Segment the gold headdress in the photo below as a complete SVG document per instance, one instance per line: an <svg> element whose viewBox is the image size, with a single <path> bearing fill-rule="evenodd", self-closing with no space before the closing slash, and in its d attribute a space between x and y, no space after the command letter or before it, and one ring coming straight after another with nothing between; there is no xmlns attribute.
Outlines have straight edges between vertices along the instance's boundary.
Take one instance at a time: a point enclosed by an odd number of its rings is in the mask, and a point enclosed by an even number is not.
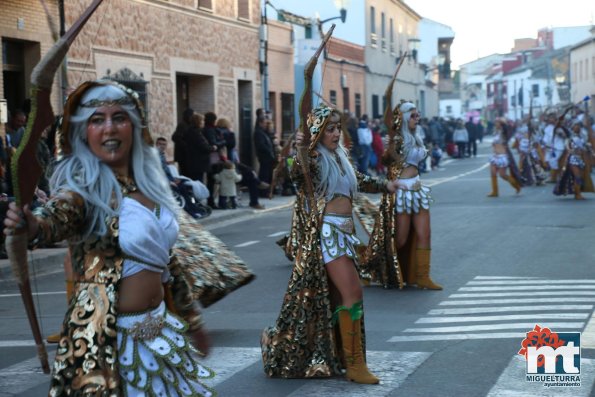
<svg viewBox="0 0 595 397"><path fill-rule="evenodd" d="M307 123L307 127L311 134L309 150L312 151L320 140L323 135L331 116L334 113L340 116L341 115L339 111L324 104L320 104L315 108L308 114Z"/></svg>

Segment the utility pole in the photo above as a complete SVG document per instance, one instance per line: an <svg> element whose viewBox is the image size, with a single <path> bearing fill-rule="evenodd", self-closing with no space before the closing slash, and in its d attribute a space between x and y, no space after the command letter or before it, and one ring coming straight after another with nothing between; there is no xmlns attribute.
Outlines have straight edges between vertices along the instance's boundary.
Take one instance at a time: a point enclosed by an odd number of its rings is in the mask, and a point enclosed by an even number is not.
<svg viewBox="0 0 595 397"><path fill-rule="evenodd" d="M65 56L61 65L60 82L61 83L60 98L61 108L63 108L66 100L66 92L68 88L67 63L67 56ZM65 15L64 0L58 0L59 20L59 36L63 37L65 33Z"/></svg>
<svg viewBox="0 0 595 397"><path fill-rule="evenodd" d="M261 80L261 86L262 106L266 112L270 111L269 94L268 56L268 33L267 10L266 11L267 1L265 0L262 5L261 20L261 24L259 30L259 38L260 42L259 55L259 65Z"/></svg>

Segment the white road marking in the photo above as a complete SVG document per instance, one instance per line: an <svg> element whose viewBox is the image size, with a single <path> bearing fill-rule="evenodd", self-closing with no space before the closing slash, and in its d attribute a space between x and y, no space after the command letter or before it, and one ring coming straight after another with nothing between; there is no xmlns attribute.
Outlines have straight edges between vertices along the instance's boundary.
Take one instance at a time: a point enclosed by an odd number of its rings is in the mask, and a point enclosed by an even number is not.
<svg viewBox="0 0 595 397"><path fill-rule="evenodd" d="M595 301L595 296L593 297L568 297L560 298L560 297L516 299L494 299L460 300L446 301L440 302L440 306L459 305L469 305L492 304L510 304L519 303L517 304L526 303L542 303L553 302L557 303L574 302L591 302Z"/></svg>
<svg viewBox="0 0 595 397"><path fill-rule="evenodd" d="M0 341L0 348L13 347L23 347L36 346L35 341L33 340L3 340L5 341Z"/></svg>
<svg viewBox="0 0 595 397"><path fill-rule="evenodd" d="M349 382L341 378L310 379L306 384L288 395L292 397L308 397L312 396L321 397L343 396L348 397L386 396L394 394L394 390L398 388L406 379L411 374L431 355L431 353L423 352L367 351L367 364L371 372L381 379L380 384L376 385L366 385Z"/></svg>
<svg viewBox="0 0 595 397"><path fill-rule="evenodd" d="M585 319L589 317L589 313L532 313L530 314L507 315L497 316L475 316L453 317L424 317L417 320L416 323L424 324L437 323L468 322L496 321L517 320L544 319Z"/></svg>
<svg viewBox="0 0 595 397"><path fill-rule="evenodd" d="M506 276L477 276L473 279L478 280L530 280L539 279L536 277L526 277Z"/></svg>
<svg viewBox="0 0 595 397"><path fill-rule="evenodd" d="M32 295L44 296L49 295L63 295L67 293L64 291L55 291L53 292L33 292ZM0 298L4 298L21 297L20 293L18 293L13 294L0 294Z"/></svg>
<svg viewBox="0 0 595 397"><path fill-rule="evenodd" d="M456 333L465 332L482 331L520 329L530 330L534 328L535 323L527 322L522 323L487 324L483 325L462 326L440 327L418 328L409 328L404 330L403 332L410 333L447 333L451 332ZM541 322L541 327L547 327L551 329L558 329L562 328L569 329L582 329L585 323L583 322Z"/></svg>
<svg viewBox="0 0 595 397"><path fill-rule="evenodd" d="M479 292L484 291L508 291L519 290L523 291L532 290L537 290L542 291L546 289L548 290L555 289L559 290L562 289L568 289L570 286L560 285L552 285L547 287L543 286L513 286L491 287L462 287L457 290L460 291L475 291ZM595 289L595 285L573 285L572 288L575 289Z"/></svg>
<svg viewBox="0 0 595 397"><path fill-rule="evenodd" d="M435 186L455 180L478 172L490 166L488 162L480 167L470 171L446 178L441 178L438 180L424 180L425 184L430 187Z"/></svg>
<svg viewBox="0 0 595 397"><path fill-rule="evenodd" d="M471 333L463 334L427 335L394 336L387 340L387 342L402 342L425 341L434 341L457 340L493 339L513 338L521 340L526 337L526 332L508 332L504 333L481 333L475 334Z"/></svg>
<svg viewBox="0 0 595 397"><path fill-rule="evenodd" d="M563 291L546 291L524 292L496 292L480 293L458 294L451 294L448 298L464 298L487 297L498 297L521 296L560 296L569 295L590 296L595 295L595 291L582 291L567 290Z"/></svg>
<svg viewBox="0 0 595 397"><path fill-rule="evenodd" d="M595 312L591 317L582 333L581 338L581 348L595 349Z"/></svg>
<svg viewBox="0 0 595 397"><path fill-rule="evenodd" d="M582 310L592 310L594 305L542 305L540 306L516 306L494 307L465 308L449 309L434 309L429 311L428 315L456 315L469 314L486 313L509 312L518 311L516 312L539 311L562 311L569 310L573 311Z"/></svg>
<svg viewBox="0 0 595 397"><path fill-rule="evenodd" d="M485 281L469 281L466 285L509 285L520 284L543 285L569 284L580 284L578 283L587 284L595 284L595 280L586 280L582 279L580 280L513 280L503 281L499 280Z"/></svg>
<svg viewBox="0 0 595 397"><path fill-rule="evenodd" d="M235 245L234 247L237 248L245 247L256 244L260 242L259 240L254 240L256 241L250 241L243 243Z"/></svg>
<svg viewBox="0 0 595 397"><path fill-rule="evenodd" d="M272 233L274 234L270 234L266 237L276 237L288 234L290 232L286 231L279 231L281 232Z"/></svg>
<svg viewBox="0 0 595 397"><path fill-rule="evenodd" d="M43 373L38 357L34 357L20 362L16 364L3 369L0 372L0 390L10 391L9 396L18 396L23 392L31 388L44 383L48 384L48 390L49 388L50 376ZM53 353L50 359L50 367L53 360Z"/></svg>
<svg viewBox="0 0 595 397"><path fill-rule="evenodd" d="M510 362L487 395L489 397L519 396L528 397L585 397L590 395L593 388L595 377L595 360L591 359L581 359L581 387L552 387L548 388L543 386L543 382L526 382L526 363L525 358L519 355L515 355Z"/></svg>

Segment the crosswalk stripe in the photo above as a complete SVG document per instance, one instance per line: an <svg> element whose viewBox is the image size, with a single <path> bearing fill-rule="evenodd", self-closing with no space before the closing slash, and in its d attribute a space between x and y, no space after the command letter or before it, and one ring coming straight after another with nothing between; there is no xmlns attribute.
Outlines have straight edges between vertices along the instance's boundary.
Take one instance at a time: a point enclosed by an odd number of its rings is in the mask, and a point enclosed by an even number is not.
<svg viewBox="0 0 595 397"><path fill-rule="evenodd" d="M205 384L212 387L227 380L236 373L244 369L262 359L260 348L222 347L214 347L208 357L199 360L200 362L211 369L215 372L214 378L204 381Z"/></svg>
<svg viewBox="0 0 595 397"><path fill-rule="evenodd" d="M56 295L63 295L67 293L64 291L57 291L55 292L33 292L32 295L37 296ZM23 296L19 293L15 293L13 294L0 294L0 298L5 298L19 297Z"/></svg>
<svg viewBox="0 0 595 397"><path fill-rule="evenodd" d="M255 240L257 241L249 241L239 244L235 245L234 247L236 248L240 248L245 247L259 243L261 241Z"/></svg>
<svg viewBox="0 0 595 397"><path fill-rule="evenodd" d="M509 312L516 311L520 312L535 311L559 311L570 310L574 311L579 310L592 310L594 305L538 305L536 306L515 306L493 307L462 308L450 309L434 309L429 311L428 314L433 315L452 315L471 314L486 313Z"/></svg>
<svg viewBox="0 0 595 397"><path fill-rule="evenodd" d="M531 280L538 279L538 277L528 277L508 276L477 276L473 278L476 280Z"/></svg>
<svg viewBox="0 0 595 397"><path fill-rule="evenodd" d="M533 298L511 299L485 299L444 301L439 303L440 306L465 305L496 304L533 303L546 303L551 302L556 303L579 302L595 302L595 296L591 297L569 297Z"/></svg>
<svg viewBox="0 0 595 397"><path fill-rule="evenodd" d="M530 330L534 328L535 323L527 322L515 323L493 324L462 326L435 327L423 328L409 328L404 330L403 332L410 333L429 333L434 332L439 333L458 332L481 331L516 329L523 329ZM585 323L583 322L543 322L539 325L553 329L558 329L562 328L571 329L582 329Z"/></svg>
<svg viewBox="0 0 595 397"><path fill-rule="evenodd" d="M43 383L47 383L49 389L49 375L44 374L40 366L39 358L35 357L20 362L16 364L0 370L0 390L10 391L10 396L17 396L29 389ZM52 361L53 357L50 360L50 366Z"/></svg>
<svg viewBox="0 0 595 397"><path fill-rule="evenodd" d="M513 320L546 319L586 319L590 315L587 313L546 313L536 314L532 313L532 314L507 315L497 316L486 316L442 317L426 317L418 319L416 322L421 324L438 323L465 322L497 321Z"/></svg>
<svg viewBox="0 0 595 397"><path fill-rule="evenodd" d="M384 396L393 395L393 391L401 385L409 375L413 373L431 354L426 352L406 352L384 351L367 351L367 363L370 371L381 379L381 383L377 385L366 385L347 382L343 379L339 378L321 379L312 379L289 395L291 397L306 397L315 396L320 397L343 396L347 397L380 396Z"/></svg>
<svg viewBox="0 0 595 397"><path fill-rule="evenodd" d="M591 349L595 349L595 312L591 317L582 333L581 338L581 347Z"/></svg>
<svg viewBox="0 0 595 397"><path fill-rule="evenodd" d="M281 231L279 232L273 233L268 235L267 237L276 237L288 234L288 231Z"/></svg>
<svg viewBox="0 0 595 397"><path fill-rule="evenodd" d="M570 284L595 284L595 280L586 280L583 279L579 280L512 280L502 281L498 280L482 281L469 281L466 285L513 285L520 284L543 285Z"/></svg>
<svg viewBox="0 0 595 397"><path fill-rule="evenodd" d="M566 290L564 291L545 291L523 292L495 292L477 293L451 294L448 298L465 298L488 297L498 297L521 296L563 296L567 295L590 296L595 296L595 291L582 291Z"/></svg>
<svg viewBox="0 0 595 397"><path fill-rule="evenodd" d="M504 333L481 333L473 334L475 333L457 334L433 335L418 335L394 336L388 339L387 342L403 342L426 341L464 340L485 339L492 339L513 338L521 340L526 337L526 332L506 332Z"/></svg>
<svg viewBox="0 0 595 397"><path fill-rule="evenodd" d="M516 355L511 360L494 385L487 395L489 397L517 396L530 397L581 397L590 395L593 388L595 377L595 360L591 359L581 359L581 387L554 387L548 388L544 387L542 383L527 382L525 377L526 371L526 361L522 356Z"/></svg>
<svg viewBox="0 0 595 397"><path fill-rule="evenodd" d="M570 287L566 285L548 285L547 287L543 286L509 286L487 287L462 287L457 290L460 291L479 291L477 292L486 291L510 291L517 290L515 291L544 290L556 289L558 290L563 289L567 289ZM595 289L595 285L573 285L572 288L575 289Z"/></svg>

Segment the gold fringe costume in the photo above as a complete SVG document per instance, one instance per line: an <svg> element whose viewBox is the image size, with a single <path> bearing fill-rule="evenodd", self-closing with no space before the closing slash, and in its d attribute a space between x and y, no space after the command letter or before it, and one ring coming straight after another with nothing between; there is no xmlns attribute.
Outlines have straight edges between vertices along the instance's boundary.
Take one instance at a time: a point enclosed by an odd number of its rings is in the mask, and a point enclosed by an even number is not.
<svg viewBox="0 0 595 397"><path fill-rule="evenodd" d="M337 303L331 301L331 289L334 288L329 282L322 255L320 233L326 201L321 197L317 202L317 211L306 212L305 205L295 205L292 226L303 225L297 230L293 228L288 242L291 252L295 252L295 262L278 318L275 325L264 329L261 340L262 353L265 373L272 377L295 378L328 377L342 374L340 333L333 320L333 311ZM386 182L355 171L360 191L374 193L386 192ZM296 203L307 203L306 196L300 165L295 159L291 172L292 178L299 187ZM315 187L320 183L317 161L317 151L310 151L310 176ZM361 343L365 358L365 341L363 312L359 312L354 324L361 325Z"/></svg>

